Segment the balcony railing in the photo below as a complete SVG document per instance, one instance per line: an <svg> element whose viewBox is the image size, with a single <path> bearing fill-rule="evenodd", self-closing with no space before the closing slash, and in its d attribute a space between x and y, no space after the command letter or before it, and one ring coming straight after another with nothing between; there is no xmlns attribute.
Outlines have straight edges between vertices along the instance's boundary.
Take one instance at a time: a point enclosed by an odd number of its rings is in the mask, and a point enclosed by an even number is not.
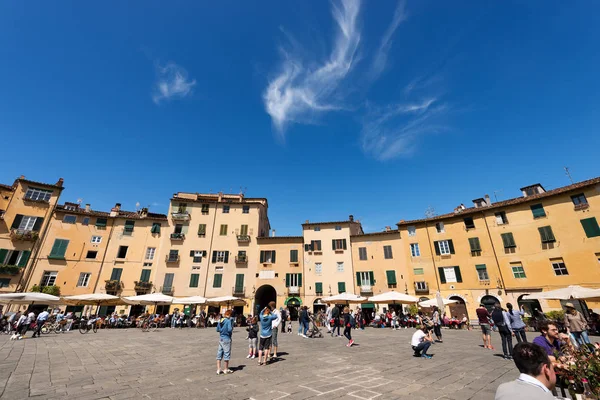
<svg viewBox="0 0 600 400"><path fill-rule="evenodd" d="M105 283L105 289L108 291L118 291L122 290L123 286L122 282L118 280L106 280Z"/></svg>
<svg viewBox="0 0 600 400"><path fill-rule="evenodd" d="M174 287L172 286L163 286L160 288L160 292L165 295L170 295L170 296L174 294Z"/></svg>
<svg viewBox="0 0 600 400"><path fill-rule="evenodd" d="M373 289L372 285L361 285L360 288L360 293L373 293Z"/></svg>
<svg viewBox="0 0 600 400"><path fill-rule="evenodd" d="M188 211L179 211L177 212L173 212L171 215L173 220L187 221L190 220L190 216Z"/></svg>
<svg viewBox="0 0 600 400"><path fill-rule="evenodd" d="M415 282L415 292L418 293L427 293L429 292L429 288L427 283L425 283L422 285L417 285Z"/></svg>
<svg viewBox="0 0 600 400"><path fill-rule="evenodd" d="M588 209L589 207L589 203L581 203L574 206L574 210L581 210Z"/></svg>
<svg viewBox="0 0 600 400"><path fill-rule="evenodd" d="M39 235L40 234L36 231L26 230L15 229L11 229L10 234L10 236L12 240L24 241L30 241L34 242L38 239Z"/></svg>
<svg viewBox="0 0 600 400"><path fill-rule="evenodd" d="M239 264L246 264L248 263L248 259L246 255L235 256L235 262Z"/></svg>
<svg viewBox="0 0 600 400"><path fill-rule="evenodd" d="M250 236L248 235L237 235L237 241L240 242L250 242Z"/></svg>
<svg viewBox="0 0 600 400"><path fill-rule="evenodd" d="M178 263L180 260L180 256L178 255L175 256L171 255L166 255L165 260L168 263Z"/></svg>
<svg viewBox="0 0 600 400"><path fill-rule="evenodd" d="M154 287L153 286L152 282L148 282L136 281L134 283L134 290L137 292L148 291L152 289Z"/></svg>
<svg viewBox="0 0 600 400"><path fill-rule="evenodd" d="M288 293L291 295L295 295L300 294L300 288L297 286L292 286L288 287Z"/></svg>
<svg viewBox="0 0 600 400"><path fill-rule="evenodd" d="M172 241L173 240L184 240L185 238L185 234L183 233L171 233L170 237Z"/></svg>
<svg viewBox="0 0 600 400"><path fill-rule="evenodd" d="M232 295L235 296L239 296L243 297L245 294L245 287L237 287L237 286L232 288Z"/></svg>

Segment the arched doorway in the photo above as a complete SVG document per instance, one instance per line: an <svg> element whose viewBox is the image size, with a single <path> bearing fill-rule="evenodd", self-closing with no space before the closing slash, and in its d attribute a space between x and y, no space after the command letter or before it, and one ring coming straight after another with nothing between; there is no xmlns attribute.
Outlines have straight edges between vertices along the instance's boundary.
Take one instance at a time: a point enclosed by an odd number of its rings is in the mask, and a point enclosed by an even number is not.
<svg viewBox="0 0 600 400"><path fill-rule="evenodd" d="M494 307L495 304L500 301L495 297L490 295L486 295L482 297L480 302L481 302L490 313L493 311Z"/></svg>
<svg viewBox="0 0 600 400"><path fill-rule="evenodd" d="M521 306L528 315L532 316L536 315L535 310L542 312L542 310L540 302L536 299L527 300L523 299L523 297L528 295L529 294L524 294L520 296L519 296L517 301L517 305L520 310Z"/></svg>
<svg viewBox="0 0 600 400"><path fill-rule="evenodd" d="M290 318L290 320L294 321L298 320L299 313L299 309L302 304L302 302L300 298L296 297L288 297L284 303L288 311Z"/></svg>
<svg viewBox="0 0 600 400"><path fill-rule="evenodd" d="M313 306L313 313L316 315L319 311L324 312L325 312L326 308L326 304L322 302L321 298L318 298L314 301Z"/></svg>
<svg viewBox="0 0 600 400"><path fill-rule="evenodd" d="M272 301L277 301L277 294L275 288L269 285L263 285L256 290L255 296L255 300L254 315L258 315L262 309L268 305Z"/></svg>
<svg viewBox="0 0 600 400"><path fill-rule="evenodd" d="M448 300L455 300L458 302L449 304L449 309L450 313L449 317L457 317L461 321L464 315L469 319L468 313L465 301L462 297L458 296L450 296Z"/></svg>

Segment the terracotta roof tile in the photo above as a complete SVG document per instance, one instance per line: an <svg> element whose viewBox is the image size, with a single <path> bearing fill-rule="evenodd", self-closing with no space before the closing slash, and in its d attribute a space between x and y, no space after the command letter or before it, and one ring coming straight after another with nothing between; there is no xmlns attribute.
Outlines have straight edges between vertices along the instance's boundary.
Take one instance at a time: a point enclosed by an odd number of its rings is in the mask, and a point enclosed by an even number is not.
<svg viewBox="0 0 600 400"><path fill-rule="evenodd" d="M0 189L9 190L7 191L12 191L13 189L13 187L9 185L1 184L0 185Z"/></svg>
<svg viewBox="0 0 600 400"><path fill-rule="evenodd" d="M40 182L30 180L21 178L19 178L15 180L21 182L23 182L29 184L37 185L39 186L43 186L55 188L61 190L65 189L63 188L65 187L54 184L51 184Z"/></svg>
<svg viewBox="0 0 600 400"><path fill-rule="evenodd" d="M564 193L577 190L600 183L600 177L596 177L591 179L575 183L575 184L557 188L546 192L532 195L525 197L520 197L497 202L488 207L483 207L477 208L473 207L467 208L461 212L455 214L454 212L441 215L430 218L405 221L400 221L396 226L401 226L412 225L418 223L433 221L437 221L449 218L472 214L483 211L497 209L518 204L526 203Z"/></svg>
<svg viewBox="0 0 600 400"><path fill-rule="evenodd" d="M146 217L142 217L139 213L135 212L127 211L120 211L116 217L111 217L110 212L97 211L93 210L87 211L83 208L79 208L74 210L69 210L65 208L65 205L57 205L56 211L60 212L83 215L90 216L109 218L120 218L139 219L162 220L167 220L167 216L163 214L152 213L148 213Z"/></svg>
<svg viewBox="0 0 600 400"><path fill-rule="evenodd" d="M367 233L359 234L355 235L351 235L351 238L358 237L356 238L364 237L380 235L387 235L396 234L396 236L399 232L398 228L393 230L386 231Z"/></svg>
<svg viewBox="0 0 600 400"><path fill-rule="evenodd" d="M339 221L319 222L311 222L311 221L303 223L302 226L317 225L324 225L343 224L360 224L360 222L358 221L354 221L347 220L343 221Z"/></svg>
<svg viewBox="0 0 600 400"><path fill-rule="evenodd" d="M303 236L270 236L268 237L257 237L257 240L274 240L278 239L293 240L298 240L303 241Z"/></svg>

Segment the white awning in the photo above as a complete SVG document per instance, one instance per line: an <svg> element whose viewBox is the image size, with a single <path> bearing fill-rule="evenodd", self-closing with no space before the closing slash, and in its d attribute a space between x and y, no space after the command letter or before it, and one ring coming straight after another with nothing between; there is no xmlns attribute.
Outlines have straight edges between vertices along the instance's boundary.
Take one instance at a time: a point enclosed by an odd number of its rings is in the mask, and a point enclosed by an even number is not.
<svg viewBox="0 0 600 400"><path fill-rule="evenodd" d="M382 293L368 298L368 301L373 303L388 304L409 304L418 302L419 298L395 291L390 291L388 292Z"/></svg>
<svg viewBox="0 0 600 400"><path fill-rule="evenodd" d="M25 292L23 293L12 293L0 294L0 303L21 304L30 304L34 303L43 304L57 304L61 301L59 297L43 293L35 292Z"/></svg>
<svg viewBox="0 0 600 400"><path fill-rule="evenodd" d="M582 300L594 298L600 298L600 289L587 288L576 285L572 285L567 287L550 291L540 292L528 295L523 297L524 300L554 299L559 300L582 299Z"/></svg>
<svg viewBox="0 0 600 400"><path fill-rule="evenodd" d="M130 304L139 305L162 305L171 304L174 298L170 296L165 295L161 293L154 293L150 294L141 295L137 296L123 297L126 303Z"/></svg>

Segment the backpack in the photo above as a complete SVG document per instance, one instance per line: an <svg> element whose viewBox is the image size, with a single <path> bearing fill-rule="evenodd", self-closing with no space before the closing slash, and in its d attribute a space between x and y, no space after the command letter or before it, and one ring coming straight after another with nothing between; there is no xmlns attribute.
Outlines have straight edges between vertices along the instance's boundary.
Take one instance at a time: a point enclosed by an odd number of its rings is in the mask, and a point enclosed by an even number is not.
<svg viewBox="0 0 600 400"><path fill-rule="evenodd" d="M349 322L352 328L355 328L356 326L356 321L353 315L351 313L349 316Z"/></svg>

